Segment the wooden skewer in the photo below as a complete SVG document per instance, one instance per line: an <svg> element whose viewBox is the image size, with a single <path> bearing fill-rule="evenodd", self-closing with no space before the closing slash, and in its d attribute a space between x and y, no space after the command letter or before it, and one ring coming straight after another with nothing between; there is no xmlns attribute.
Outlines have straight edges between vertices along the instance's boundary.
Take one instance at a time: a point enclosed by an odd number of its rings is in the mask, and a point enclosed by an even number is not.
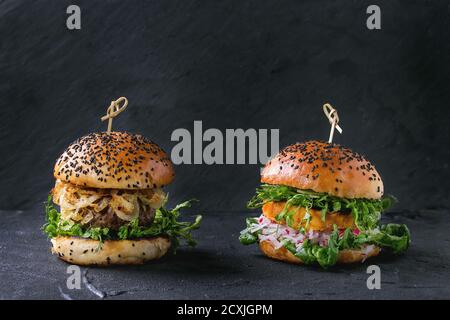
<svg viewBox="0 0 450 320"><path fill-rule="evenodd" d="M337 112L329 103L325 103L323 106L323 110L330 123L331 127L328 143L332 143L335 129L336 130L337 130L341 135L343 131L342 128L338 125L339 119L339 117Z"/></svg>
<svg viewBox="0 0 450 320"><path fill-rule="evenodd" d="M124 97L121 97L116 100L111 102L111 103L107 110L107 114L102 117L101 121L109 120L108 123L107 133L109 134L111 132L112 128L112 124L113 118L125 110L128 104L128 100ZM122 101L124 103L121 105Z"/></svg>

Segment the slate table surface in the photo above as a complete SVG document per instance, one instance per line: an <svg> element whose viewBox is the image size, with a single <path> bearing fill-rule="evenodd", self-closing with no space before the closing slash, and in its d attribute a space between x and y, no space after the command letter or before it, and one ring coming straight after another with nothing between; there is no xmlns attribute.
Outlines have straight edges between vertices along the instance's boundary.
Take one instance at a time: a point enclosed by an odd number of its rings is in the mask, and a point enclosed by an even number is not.
<svg viewBox="0 0 450 320"><path fill-rule="evenodd" d="M160 260L139 266L100 268L81 267L82 279L81 289L69 290L66 285L68 265L50 254L50 243L40 231L40 226L43 222L43 214L41 208L25 211L0 211L0 218L0 299L7 299L423 299L450 298L450 226L448 210L426 210L391 213L384 216L384 222L406 223L412 232L412 245L405 255L396 257L386 254L364 263L350 266L337 266L327 271L311 266L298 266L266 259L256 246L242 246L237 239L247 213L209 212L205 214L202 228L195 233L199 243L195 248L180 248L176 255L169 255ZM366 267L372 263L381 267L381 290L368 290L366 284L367 278Z"/></svg>

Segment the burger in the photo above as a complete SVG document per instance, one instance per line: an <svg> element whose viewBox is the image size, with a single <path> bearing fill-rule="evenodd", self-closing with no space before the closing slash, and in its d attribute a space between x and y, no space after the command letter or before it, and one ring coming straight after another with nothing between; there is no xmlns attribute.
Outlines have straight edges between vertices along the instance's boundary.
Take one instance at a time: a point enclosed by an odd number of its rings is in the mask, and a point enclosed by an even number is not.
<svg viewBox="0 0 450 320"><path fill-rule="evenodd" d="M172 182L174 178L173 165L165 152L156 144L140 135L123 132L104 132L89 134L73 142L57 160L54 169L55 185L49 196L46 207L46 223L42 228L51 240L53 253L63 260L72 264L87 265L137 264L162 257L171 246L175 249L181 239L185 239L190 246L195 244L191 231L199 226L201 216L197 216L193 223L179 221L180 210L191 205L192 200L183 203L170 210L164 207L167 197L162 188ZM55 208L53 203L60 207L60 212Z"/></svg>
<svg viewBox="0 0 450 320"><path fill-rule="evenodd" d="M394 224L380 225L381 213L393 204L395 198L384 196L383 182L374 165L361 155L343 146L317 141L310 141L287 146L266 164L261 173L261 186L256 190L256 194L248 203L248 209L262 208L262 213L259 217L247 218L247 228L240 233L240 242L246 245L258 243L261 250L267 257L292 263L309 264L318 264L325 268L340 263L351 263L362 262L371 257L376 256L385 249L396 254L404 252L410 244L410 234L406 225Z"/></svg>

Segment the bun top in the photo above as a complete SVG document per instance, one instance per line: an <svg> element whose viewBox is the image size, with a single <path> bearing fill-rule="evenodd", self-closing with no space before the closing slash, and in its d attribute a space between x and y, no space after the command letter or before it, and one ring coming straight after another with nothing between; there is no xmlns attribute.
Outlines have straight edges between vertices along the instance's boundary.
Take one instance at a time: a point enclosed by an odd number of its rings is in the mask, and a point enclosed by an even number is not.
<svg viewBox="0 0 450 320"><path fill-rule="evenodd" d="M383 183L379 174L373 165L361 155L343 146L317 141L311 141L303 143L299 143L286 147L267 163L261 174L261 183L285 185L305 190L311 190L343 198L357 198L380 199L384 191Z"/></svg>
<svg viewBox="0 0 450 320"><path fill-rule="evenodd" d="M93 133L80 138L71 144L58 159L54 168L54 177L62 181L71 183L75 185L94 188L129 189L138 189L159 188L171 183L174 177L173 165L165 152L156 144L140 135L136 135L125 132Z"/></svg>

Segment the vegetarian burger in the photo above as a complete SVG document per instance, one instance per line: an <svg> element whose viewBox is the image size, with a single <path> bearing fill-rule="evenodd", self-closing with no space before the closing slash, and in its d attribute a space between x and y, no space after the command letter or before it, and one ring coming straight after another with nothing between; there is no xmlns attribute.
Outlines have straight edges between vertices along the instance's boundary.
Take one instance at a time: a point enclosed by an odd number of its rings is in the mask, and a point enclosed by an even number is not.
<svg viewBox="0 0 450 320"><path fill-rule="evenodd" d="M373 165L361 155L339 145L316 141L310 141L305 143L299 143L286 147L266 164L261 174L261 187L257 189L256 194L248 203L249 208L262 208L262 215L256 218L247 218L247 228L241 232L240 241L244 244L258 243L263 253L271 258L296 263L312 264L317 263L325 268L338 263L348 263L361 262L370 257L378 255L383 248L399 254L409 247L410 237L408 229L405 225L391 224L379 225L381 213L392 204L393 198L383 196L384 190L382 179Z"/></svg>
<svg viewBox="0 0 450 320"><path fill-rule="evenodd" d="M56 162L54 169L55 185L48 200L46 208L47 221L43 229L51 239L53 253L69 263L84 265L135 264L158 258L164 255L172 244L176 247L179 238L184 238L191 244L195 244L190 231L198 227L201 218L199 215L194 223L178 222L179 209L190 206L189 201L182 204L171 210L165 209L166 195L161 189L174 180L174 170L171 161L159 146L141 136L123 132L103 132L90 134L75 141L66 149ZM59 213L52 205L52 201L61 208Z"/></svg>

